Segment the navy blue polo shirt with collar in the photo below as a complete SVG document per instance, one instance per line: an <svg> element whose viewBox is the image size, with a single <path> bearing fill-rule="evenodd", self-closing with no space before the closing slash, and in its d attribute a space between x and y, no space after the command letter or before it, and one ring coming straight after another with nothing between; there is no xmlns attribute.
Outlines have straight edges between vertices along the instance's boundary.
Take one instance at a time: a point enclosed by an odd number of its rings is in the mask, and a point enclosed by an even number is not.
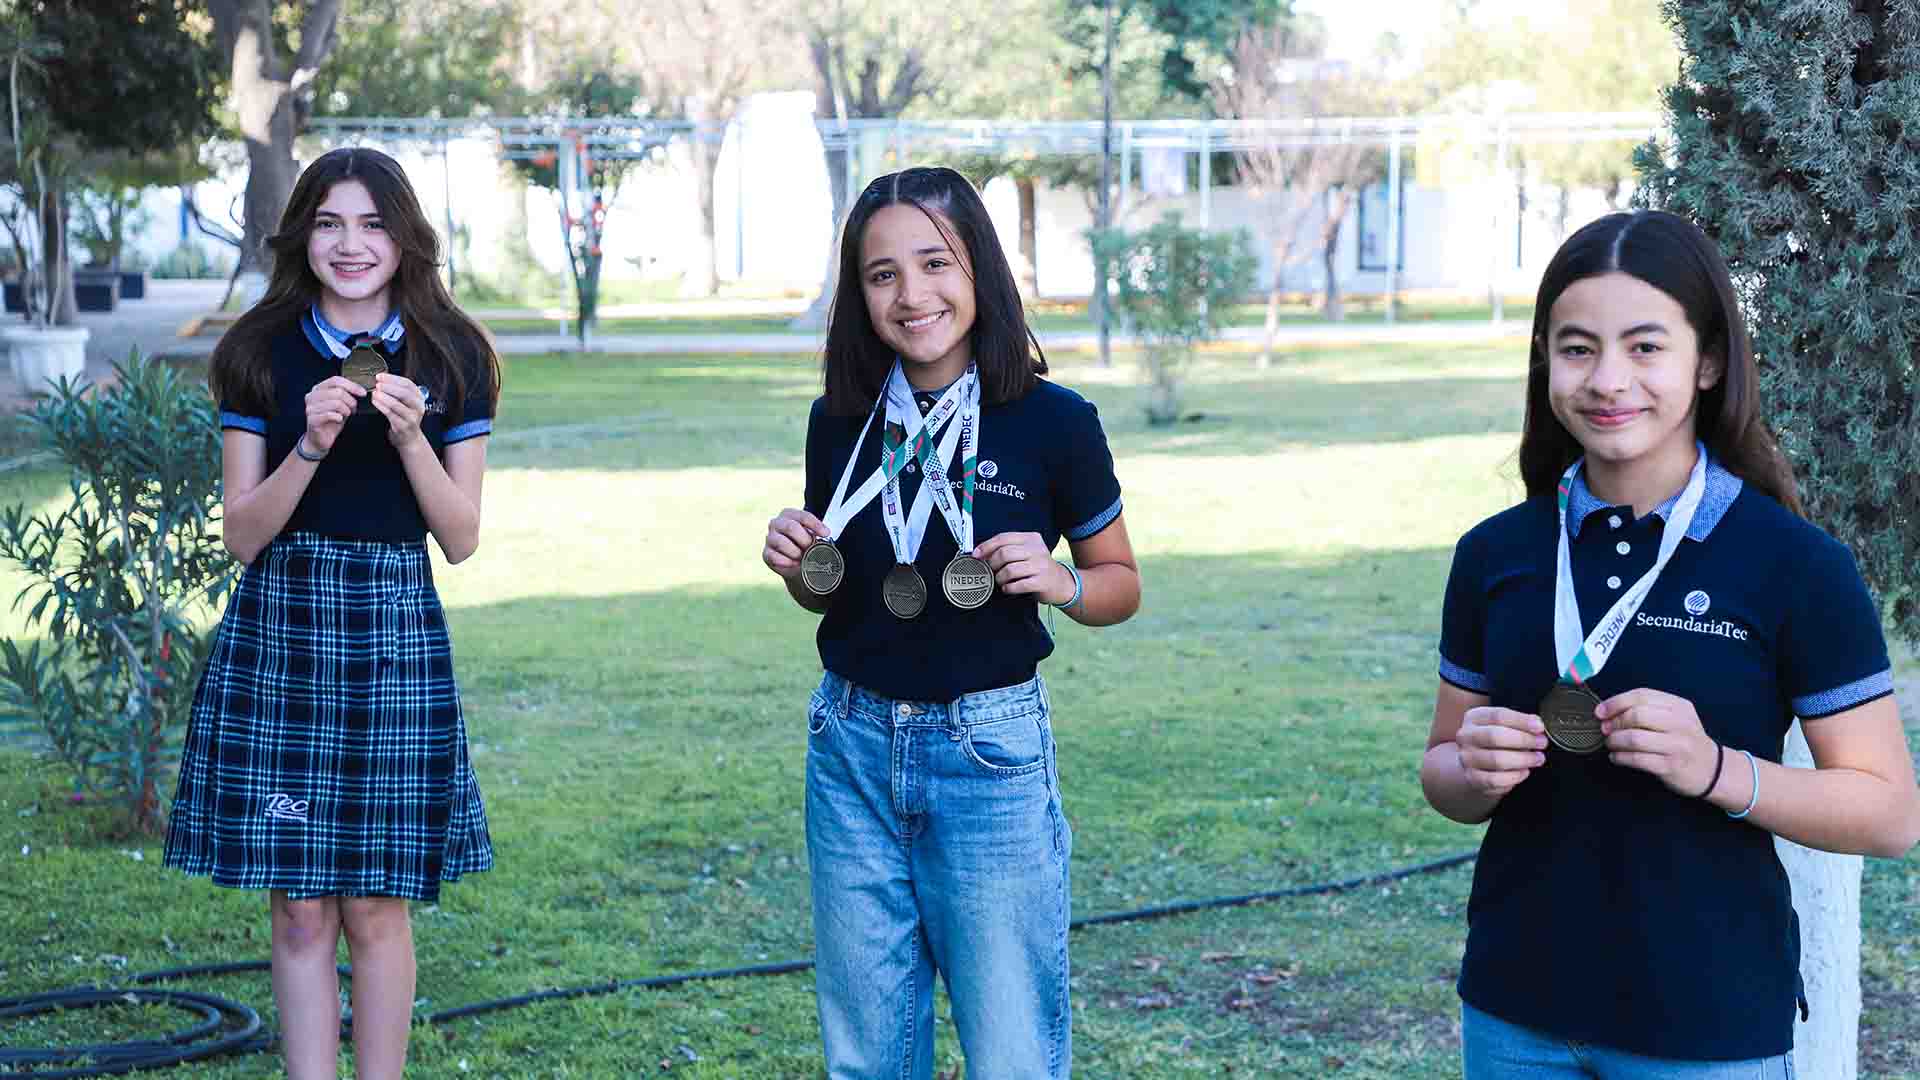
<svg viewBox="0 0 1920 1080"><path fill-rule="evenodd" d="M1678 796L1645 772L1549 747L1547 760L1497 805L1482 842L1468 908L1469 934L1457 989L1464 1001L1492 1015L1567 1038L1655 1057L1737 1061L1788 1052L1800 993L1798 927L1772 835L1705 802ZM1685 538L1591 687L1602 697L1645 686L1691 700L1707 733L1728 748L1728 770L1746 768L1738 749L1777 763L1793 715L1812 722L1892 693L1892 675L1878 611L1847 547L1710 460L1705 495ZM1482 522L1459 541L1447 587L1440 647L1440 678L1500 706L1532 713L1557 678L1552 626L1558 521L1554 497L1542 495ZM1569 495L1571 567L1581 615L1588 633L1621 593L1651 567L1676 497L1643 518L1593 497L1580 474Z"/></svg>
<svg viewBox="0 0 1920 1080"><path fill-rule="evenodd" d="M382 415L357 413L348 420L281 532L307 531L340 538L404 543L424 540L428 528L396 450L387 439L387 422ZM229 401L220 402L221 428L249 432L267 439L267 473L277 469L306 429L305 397L314 385L339 372L349 334L330 325L314 308L269 341L275 407L266 417L238 410ZM446 404L434 386L423 386L428 408L420 429L439 455L447 446L492 432L491 377L475 354L466 358L468 394L461 411L450 425ZM407 375L405 335L396 312L375 332L393 373Z"/></svg>
<svg viewBox="0 0 1920 1080"><path fill-rule="evenodd" d="M958 547L939 511L932 512L914 565L929 589L926 608L915 619L901 620L884 608L880 585L895 561L877 497L849 520L837 543L846 561L846 573L819 625L816 641L824 668L878 694L902 700L948 702L968 693L1018 684L1031 678L1054 647L1033 595L1014 596L999 589L985 605L970 611L954 608L941 593L941 574ZM1042 379L1017 401L982 405L975 498L975 543L1005 532L1036 532L1051 549L1062 536L1075 542L1095 536L1122 514L1121 489L1096 408L1075 392ZM839 416L827 412L824 397L813 402L807 437L805 507L822 517L867 415ZM879 466L881 424L875 423L860 447L851 489ZM902 475L902 506L911 507L921 479L912 463ZM958 463L949 463L949 481L957 495L962 483ZM915 394L924 413L937 394Z"/></svg>

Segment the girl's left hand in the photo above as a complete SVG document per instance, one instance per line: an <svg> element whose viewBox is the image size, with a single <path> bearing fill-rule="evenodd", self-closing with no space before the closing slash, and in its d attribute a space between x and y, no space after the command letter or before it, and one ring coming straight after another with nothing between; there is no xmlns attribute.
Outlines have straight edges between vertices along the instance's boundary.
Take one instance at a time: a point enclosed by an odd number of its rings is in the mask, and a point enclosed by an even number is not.
<svg viewBox="0 0 1920 1080"><path fill-rule="evenodd" d="M1042 601L1051 604L1065 603L1072 598L1075 588L1072 574L1054 559L1040 534L1033 532L1009 532L999 534L977 545L973 555L987 562L994 572L997 586L1010 595L1035 594Z"/></svg>
<svg viewBox="0 0 1920 1080"><path fill-rule="evenodd" d="M1715 741L1706 734L1693 704L1682 697L1643 687L1616 695L1602 702L1596 711L1612 762L1651 773L1676 793L1690 798L1700 796L1714 775L1720 751Z"/></svg>
<svg viewBox="0 0 1920 1080"><path fill-rule="evenodd" d="M402 376L387 372L378 375L370 397L375 408L387 418L389 441L397 448L403 448L422 437L420 425L426 412L425 396L420 387Z"/></svg>

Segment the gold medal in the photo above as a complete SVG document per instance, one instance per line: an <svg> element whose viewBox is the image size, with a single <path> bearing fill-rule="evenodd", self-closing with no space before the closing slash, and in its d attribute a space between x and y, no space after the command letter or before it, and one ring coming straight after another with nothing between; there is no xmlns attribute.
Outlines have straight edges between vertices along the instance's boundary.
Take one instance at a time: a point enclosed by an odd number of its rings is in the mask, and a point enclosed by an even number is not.
<svg viewBox="0 0 1920 1080"><path fill-rule="evenodd" d="M389 371L389 367L379 348L371 344L362 344L355 347L342 362L341 372L342 376L369 391L369 396L360 398L356 407L356 412L365 413L375 411L370 399L370 393L374 389L378 375Z"/></svg>
<svg viewBox="0 0 1920 1080"><path fill-rule="evenodd" d="M1596 712L1600 699L1584 686L1563 681L1557 683L1541 701L1538 711L1550 741L1561 749L1577 754L1589 754L1601 749L1605 741Z"/></svg>

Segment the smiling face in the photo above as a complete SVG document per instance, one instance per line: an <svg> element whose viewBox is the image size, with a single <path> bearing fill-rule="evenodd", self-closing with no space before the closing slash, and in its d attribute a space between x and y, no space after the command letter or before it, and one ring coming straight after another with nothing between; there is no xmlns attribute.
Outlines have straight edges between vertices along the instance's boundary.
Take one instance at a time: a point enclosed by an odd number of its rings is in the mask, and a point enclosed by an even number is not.
<svg viewBox="0 0 1920 1080"><path fill-rule="evenodd" d="M1695 437L1695 409L1699 393L1716 385L1722 371L1718 356L1701 356L1697 335L1680 304L1663 291L1627 273L1612 272L1580 279L1567 287L1551 307L1545 345L1549 359L1548 394L1553 414L1583 448L1591 466L1616 472L1646 469L1662 474L1672 471L1678 462L1691 462Z"/></svg>
<svg viewBox="0 0 1920 1080"><path fill-rule="evenodd" d="M367 187L358 180L345 179L334 184L316 210L307 245L308 263L322 286L321 311L332 324L348 330L370 330L388 315L390 285L399 266L400 254Z"/></svg>
<svg viewBox="0 0 1920 1080"><path fill-rule="evenodd" d="M861 285L869 318L878 337L901 357L907 378L916 388L931 389L946 385L964 373L972 358L971 333L974 325L976 301L970 264L950 222L936 219L911 203L894 203L873 213L862 235L860 253Z"/></svg>

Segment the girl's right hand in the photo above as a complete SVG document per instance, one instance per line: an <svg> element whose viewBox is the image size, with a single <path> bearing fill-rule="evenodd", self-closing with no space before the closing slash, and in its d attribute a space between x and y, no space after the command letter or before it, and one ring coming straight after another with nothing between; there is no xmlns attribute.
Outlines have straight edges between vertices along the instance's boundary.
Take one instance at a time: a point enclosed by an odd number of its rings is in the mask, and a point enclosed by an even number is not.
<svg viewBox="0 0 1920 1080"><path fill-rule="evenodd" d="M1533 769L1545 763L1545 750L1548 744L1543 724L1537 715L1494 706L1479 706L1466 711L1455 738L1462 770L1471 787L1487 797L1498 801L1527 778Z"/></svg>
<svg viewBox="0 0 1920 1080"><path fill-rule="evenodd" d="M308 447L313 453L324 454L329 452L347 420L355 411L359 398L368 393L364 388L342 376L334 375L315 385L305 397L306 423L305 441Z"/></svg>
<svg viewBox="0 0 1920 1080"><path fill-rule="evenodd" d="M817 539L828 537L829 531L819 518L803 509L788 508L783 510L769 522L766 544L763 550L763 562L782 578L791 581L798 577L800 570L800 560L805 550Z"/></svg>

